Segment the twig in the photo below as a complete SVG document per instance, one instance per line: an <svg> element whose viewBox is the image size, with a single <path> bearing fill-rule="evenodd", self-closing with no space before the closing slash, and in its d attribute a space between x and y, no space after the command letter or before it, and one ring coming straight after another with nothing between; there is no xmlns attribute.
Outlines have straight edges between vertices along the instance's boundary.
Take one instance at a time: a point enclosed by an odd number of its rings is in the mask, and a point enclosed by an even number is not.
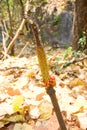
<svg viewBox="0 0 87 130"><path fill-rule="evenodd" d="M5 54L7 52L6 48L6 44L7 38L5 38L5 36L3 32L2 30L2 32L3 43L3 47Z"/></svg>
<svg viewBox="0 0 87 130"><path fill-rule="evenodd" d="M64 68L68 67L69 65L74 64L81 61L85 59L87 59L87 56L76 60L74 60L72 61L64 64L63 67Z"/></svg>
<svg viewBox="0 0 87 130"><path fill-rule="evenodd" d="M3 20L1 20L2 26L3 26L3 30L8 34L8 33L5 21Z"/></svg>
<svg viewBox="0 0 87 130"><path fill-rule="evenodd" d="M0 69L0 71L5 71L13 69L29 69L26 67L21 67L16 66L7 68L3 69Z"/></svg>
<svg viewBox="0 0 87 130"><path fill-rule="evenodd" d="M25 48L27 47L28 43L29 42L27 42L24 47L23 47L21 51L18 55L17 57L19 58L22 54Z"/></svg>

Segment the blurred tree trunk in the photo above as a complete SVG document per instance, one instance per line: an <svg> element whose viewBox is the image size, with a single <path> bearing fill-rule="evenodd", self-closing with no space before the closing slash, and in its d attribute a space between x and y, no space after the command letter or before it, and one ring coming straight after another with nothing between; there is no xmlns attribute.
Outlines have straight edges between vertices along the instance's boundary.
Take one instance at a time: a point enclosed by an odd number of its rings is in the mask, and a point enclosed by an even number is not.
<svg viewBox="0 0 87 130"><path fill-rule="evenodd" d="M80 49L78 43L79 38L83 37L82 36L82 32L85 31L86 33L86 46L87 44L87 0L76 0L75 3L74 17L73 26L73 35L72 44L74 49L76 50ZM86 47L87 49L87 46Z"/></svg>
<svg viewBox="0 0 87 130"><path fill-rule="evenodd" d="M24 16L24 8L23 1L21 0L19 0L21 9L21 16L22 20Z"/></svg>
<svg viewBox="0 0 87 130"><path fill-rule="evenodd" d="M9 34L12 38L13 36L13 32L12 19L11 12L10 11L9 0L6 0L7 7L9 18L10 28L10 32ZM14 45L11 49L11 55L14 55Z"/></svg>
<svg viewBox="0 0 87 130"><path fill-rule="evenodd" d="M24 13L24 8L23 1L21 0L19 0L21 9L22 20L23 19L25 14ZM26 21L25 25L27 32L29 29L29 23L27 22Z"/></svg>

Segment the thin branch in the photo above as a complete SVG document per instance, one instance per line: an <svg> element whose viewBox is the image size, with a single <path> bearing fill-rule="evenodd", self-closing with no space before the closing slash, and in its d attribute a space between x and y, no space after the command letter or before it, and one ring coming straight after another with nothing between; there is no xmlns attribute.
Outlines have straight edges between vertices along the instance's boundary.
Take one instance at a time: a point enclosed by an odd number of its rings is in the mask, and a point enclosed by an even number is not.
<svg viewBox="0 0 87 130"><path fill-rule="evenodd" d="M64 68L65 68L71 65L71 64L75 64L76 63L84 60L87 59L87 56L76 60L74 60L72 61L64 64L63 67Z"/></svg>
<svg viewBox="0 0 87 130"><path fill-rule="evenodd" d="M26 21L26 19L23 19L21 24L15 35L9 45L7 49L7 53L11 50L15 43L15 42L22 30Z"/></svg>
<svg viewBox="0 0 87 130"><path fill-rule="evenodd" d="M17 58L21 57L22 54L29 43L27 42L24 47L23 47L21 51L18 55L17 57L19 57Z"/></svg>
<svg viewBox="0 0 87 130"><path fill-rule="evenodd" d="M21 24L16 33L9 45L7 49L7 53L11 50L14 45L16 40L21 32L26 22L26 17L22 20ZM27 0L26 3L25 12L25 16L27 16L29 8L29 1Z"/></svg>
<svg viewBox="0 0 87 130"><path fill-rule="evenodd" d="M10 56L7 54L6 43L7 39L8 41L8 36L5 36L5 34L2 30L2 34L3 42L2 41L4 51L2 51L2 54L4 55L4 59L5 58Z"/></svg>
<svg viewBox="0 0 87 130"><path fill-rule="evenodd" d="M16 66L7 68L3 69L0 69L0 71L5 71L13 69L29 69L26 67L21 67Z"/></svg>

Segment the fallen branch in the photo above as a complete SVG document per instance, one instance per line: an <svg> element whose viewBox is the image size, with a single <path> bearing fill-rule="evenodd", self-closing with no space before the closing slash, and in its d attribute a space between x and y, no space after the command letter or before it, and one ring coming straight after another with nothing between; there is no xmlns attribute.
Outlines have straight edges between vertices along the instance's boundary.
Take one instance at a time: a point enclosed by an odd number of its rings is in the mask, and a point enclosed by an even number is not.
<svg viewBox="0 0 87 130"><path fill-rule="evenodd" d="M0 71L6 71L14 69L29 69L26 67L21 67L16 66L7 68L3 69L0 69Z"/></svg>
<svg viewBox="0 0 87 130"><path fill-rule="evenodd" d="M72 61L64 64L63 67L64 68L65 68L71 65L71 64L75 64L76 63L84 60L87 59L87 56L76 60L74 60Z"/></svg>

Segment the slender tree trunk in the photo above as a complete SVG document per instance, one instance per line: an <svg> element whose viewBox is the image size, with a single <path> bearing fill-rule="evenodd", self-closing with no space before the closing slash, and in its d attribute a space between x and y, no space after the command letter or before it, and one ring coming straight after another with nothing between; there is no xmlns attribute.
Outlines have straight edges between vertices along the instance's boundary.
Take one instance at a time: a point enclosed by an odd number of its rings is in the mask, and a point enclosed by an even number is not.
<svg viewBox="0 0 87 130"><path fill-rule="evenodd" d="M22 0L19 0L21 8L21 17L23 20L24 14L24 6Z"/></svg>
<svg viewBox="0 0 87 130"><path fill-rule="evenodd" d="M81 39L82 35L82 32L85 31L86 33L86 45L87 43L87 0L76 0L75 3L74 17L73 26L73 35L72 44L74 49L77 50L79 49L78 41L80 37Z"/></svg>
<svg viewBox="0 0 87 130"><path fill-rule="evenodd" d="M24 17L23 19L20 26L17 31L15 35L9 45L7 49L7 53L11 50L14 45L15 42L22 30L26 22L26 19ZM26 0L25 13L26 17L28 15L29 5L29 0Z"/></svg>
<svg viewBox="0 0 87 130"><path fill-rule="evenodd" d="M13 31L12 22L12 18L9 5L9 0L6 0L8 13L9 17L10 29L10 36L13 37ZM11 50L11 55L14 55L14 45Z"/></svg>
<svg viewBox="0 0 87 130"><path fill-rule="evenodd" d="M24 8L23 1L21 0L19 0L21 8L22 18L23 20L24 16ZM26 21L25 25L27 32L29 29L29 23L27 22Z"/></svg>

